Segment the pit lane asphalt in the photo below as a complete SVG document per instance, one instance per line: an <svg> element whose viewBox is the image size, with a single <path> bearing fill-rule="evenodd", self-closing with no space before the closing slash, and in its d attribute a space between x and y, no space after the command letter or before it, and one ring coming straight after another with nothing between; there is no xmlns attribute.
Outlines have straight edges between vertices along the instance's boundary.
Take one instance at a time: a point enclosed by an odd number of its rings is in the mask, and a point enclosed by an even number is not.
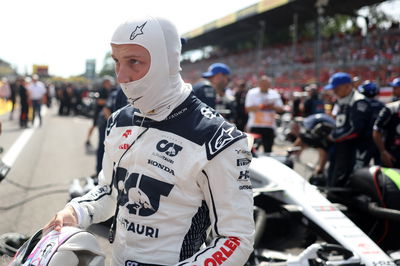
<svg viewBox="0 0 400 266"><path fill-rule="evenodd" d="M92 136L92 149L86 149L85 142L88 130L92 123L90 118L75 116L59 116L57 106L53 106L46 113L41 127L34 128L30 125L30 130L34 130L32 135L15 160L6 178L12 181L25 186L34 187L50 184L54 186L38 189L24 189L16 186L4 180L0 183L0 208L17 203L38 195L39 197L9 210L0 210L0 234L11 232L18 232L30 236L46 224L57 211L64 207L69 197L68 190L70 181L76 178L92 175L95 171L95 149L97 145L97 130ZM4 150L0 157L7 157L7 153L11 151L13 146L24 132L19 126L18 121L19 110L15 110L14 119L10 122L8 113L0 115L3 131L0 137L0 145ZM99 243L107 255L106 265L109 265L111 250L105 234L108 230L98 226L89 229L97 233ZM0 258L0 265L5 264L5 258ZM55 194L49 194L54 191L61 191Z"/></svg>
<svg viewBox="0 0 400 266"><path fill-rule="evenodd" d="M38 195L39 197L17 206L9 210L0 210L0 235L5 233L16 232L30 236L46 224L54 215L57 211L63 208L69 197L68 190L70 183L73 179L93 175L95 168L95 150L97 146L97 128L91 138L92 148L85 147L85 141L89 127L91 126L92 120L86 117L74 116L59 116L57 106L52 107L48 109L41 127L30 127L34 132L16 158L6 179L25 186L34 187L50 184L54 186L38 189L24 189L16 186L4 180L0 183L0 208L12 205ZM0 137L0 147L4 147L4 152L0 156L5 157L25 131L19 128L18 121L19 113L17 109L14 114L14 120L9 121L9 112L0 116L3 131ZM89 231L94 232L103 250L107 254L106 265L110 265L111 247L107 240L108 228L102 225L90 226ZM288 145L273 147L273 153L284 154ZM301 160L306 161L315 161L316 154L309 152ZM295 170L307 175L307 170L297 166ZM0 257L0 266L6 265L6 259ZM49 194L55 191L61 191L55 194Z"/></svg>

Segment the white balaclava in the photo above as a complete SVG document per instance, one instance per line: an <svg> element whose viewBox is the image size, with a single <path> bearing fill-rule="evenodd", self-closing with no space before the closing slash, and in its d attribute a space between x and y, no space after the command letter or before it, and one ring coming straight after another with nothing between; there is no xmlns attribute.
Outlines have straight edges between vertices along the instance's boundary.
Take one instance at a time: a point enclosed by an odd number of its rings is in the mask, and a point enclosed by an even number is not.
<svg viewBox="0 0 400 266"><path fill-rule="evenodd" d="M149 70L145 76L138 80L127 83L120 83L121 87L131 104L147 117L157 121L164 120L171 112L176 107L185 100L190 93L191 89L190 85L184 83L180 75L180 64L181 42L176 28L172 23L165 19L148 16L143 18L130 20L118 26L112 37L111 44L136 44L145 48L149 51L151 58L151 64Z"/></svg>

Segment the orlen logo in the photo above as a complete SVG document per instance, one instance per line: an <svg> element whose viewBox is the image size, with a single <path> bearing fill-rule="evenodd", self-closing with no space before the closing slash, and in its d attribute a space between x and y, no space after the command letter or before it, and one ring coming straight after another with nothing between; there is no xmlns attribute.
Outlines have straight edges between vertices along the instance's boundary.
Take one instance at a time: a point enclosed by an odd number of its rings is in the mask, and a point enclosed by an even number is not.
<svg viewBox="0 0 400 266"><path fill-rule="evenodd" d="M204 261L204 266L217 266L222 264L227 260L230 258L230 257L234 252L239 245L240 247L240 242L239 238L235 237L229 237L220 248L219 250L215 252L208 258Z"/></svg>
<svg viewBox="0 0 400 266"><path fill-rule="evenodd" d="M158 151L163 152L167 155L171 157L173 157L177 155L182 149L182 147L174 143L170 142L169 142L166 140L161 140L157 145L156 147Z"/></svg>

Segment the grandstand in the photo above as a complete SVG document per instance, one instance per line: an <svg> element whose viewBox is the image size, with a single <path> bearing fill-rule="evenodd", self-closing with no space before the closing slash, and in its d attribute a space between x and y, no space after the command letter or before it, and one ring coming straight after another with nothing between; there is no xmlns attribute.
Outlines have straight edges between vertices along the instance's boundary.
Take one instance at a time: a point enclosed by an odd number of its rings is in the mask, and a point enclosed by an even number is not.
<svg viewBox="0 0 400 266"><path fill-rule="evenodd" d="M384 31L371 27L366 35L362 35L360 30L349 34L343 34L339 32L327 38L320 37L319 23L314 23L316 34L310 38L293 34L293 30L314 22L320 21L319 16L327 17L342 14L356 18L359 8L379 3L383 0L260 0L260 2L202 26L189 32L184 35L188 40L183 49L182 73L185 80L195 83L211 63L218 61L228 64L233 70L233 80L244 79L251 82L256 80L257 75L265 73L275 78L275 87L297 89L304 85L313 82L324 84L332 73L340 70L347 71L364 79L370 79L384 85L395 76L400 74L400 31L398 25L394 25L389 29ZM193 62L191 56L194 52L201 50L202 58Z"/></svg>

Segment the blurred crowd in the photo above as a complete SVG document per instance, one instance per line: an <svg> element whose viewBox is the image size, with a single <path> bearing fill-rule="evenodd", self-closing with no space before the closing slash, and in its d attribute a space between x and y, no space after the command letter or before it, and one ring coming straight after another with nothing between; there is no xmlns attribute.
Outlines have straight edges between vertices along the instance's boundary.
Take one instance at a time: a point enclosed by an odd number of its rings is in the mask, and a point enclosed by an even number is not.
<svg viewBox="0 0 400 266"><path fill-rule="evenodd" d="M61 82L53 83L49 81L44 81L35 74L31 76L20 76L12 80L5 77L0 81L0 99L11 102L11 110L9 116L10 121L19 118L20 127L25 128L33 124L36 117L39 117L39 126L41 123L41 117L38 106L45 105L49 108L56 102L59 116L82 115L92 117L94 114L96 106L96 100L99 96L98 88L90 89L77 83L73 83Z"/></svg>
<svg viewBox="0 0 400 266"><path fill-rule="evenodd" d="M317 114L323 114L335 120L340 112L340 97L331 90L326 90L314 80L314 43L308 40L298 40L296 57L292 56L290 44L263 48L261 55L261 71L256 70L256 51L252 50L234 54L221 51L197 62L182 61L182 77L193 85L193 93L211 108L204 111L204 115L213 116L215 110L238 128L255 136L257 148L269 153L278 141L285 142L290 141L301 146L299 138L303 120ZM9 119L13 121L18 115L20 128L26 128L37 119L42 126L41 104L51 107L56 101L59 116L84 115L92 119L85 141L87 148L92 146L91 138L94 130L98 129L96 173L100 171L103 152L104 133L107 120L111 113L127 104L126 98L112 77L106 76L92 88L72 83L53 83L40 80L37 75L24 77L20 76L14 80L2 79L0 83L0 98L11 102L12 106ZM332 74L341 71L346 71L351 78L351 87L357 91L366 84L372 83L376 88L374 95L370 97L379 102L379 85L390 85L393 90L393 102L400 98L400 92L392 81L400 75L400 36L398 29L391 29L384 32L372 29L366 37L358 33L334 36L322 42L322 56L324 63L321 72L322 85L331 82ZM373 112L373 117L369 120L375 120L385 103L380 102ZM316 171L321 173L327 160L326 158L317 167ZM372 138L372 122L368 130Z"/></svg>
<svg viewBox="0 0 400 266"><path fill-rule="evenodd" d="M278 88L294 88L298 90L303 85L315 82L315 40L300 39L296 45L295 57L293 54L293 45L289 43L264 47L260 55L260 68L256 67L258 52L254 49L245 50L237 53L219 50L209 56L194 62L186 61L182 62L183 78L189 82L196 82L201 75L201 71L214 62L224 62L232 68L232 81L243 80L254 83L259 74L265 73L274 78L274 85ZM400 73L400 36L398 26L394 25L391 29L383 31L378 29L371 28L366 36L362 36L360 32L349 34L338 34L321 41L321 59L323 63L320 72L320 81L326 84L330 75L339 71L345 71L353 76L358 76L364 80L374 80L380 85L384 85L394 78L396 73Z"/></svg>
<svg viewBox="0 0 400 266"><path fill-rule="evenodd" d="M379 97L380 89L375 80L365 80L358 76L353 76L348 73L338 72L331 75L327 86L319 86L314 83L304 85L298 91L278 90L273 86L274 80L263 73L254 80L233 80L233 70L225 63L214 63L209 66L207 71L200 74L201 79L193 85L194 94L241 130L246 131L254 137L256 142L255 148L267 153L271 153L274 145L278 144L277 140L284 141L288 146L290 142L303 149L308 147L317 148L319 156L319 161L315 168L314 176L320 177L317 182L329 183L332 187L345 185L348 176L356 169L367 166L372 162L377 165L400 168L400 72L393 72L397 77L393 79L387 84L392 90L391 98L384 101ZM212 111L204 111L205 115L212 116Z"/></svg>
<svg viewBox="0 0 400 266"><path fill-rule="evenodd" d="M75 116L80 115L92 119L93 122L88 131L85 143L88 149L92 147L91 138L95 129L98 128L98 141L96 141L96 173L100 172L102 158L104 151L103 144L105 133L106 122L111 113L127 104L126 99L121 90L117 90L117 87L113 78L109 76L104 76L99 84L95 84L92 89L79 84L60 82L54 83L41 81L38 75L35 74L31 76L20 76L13 80L9 80L4 77L0 83L0 99L6 105L9 101L11 104L11 109L9 113L9 120L15 120L18 115L20 129L24 129L35 125L35 119L39 119L38 126L42 126L43 120L41 113L43 104L49 108L51 107L58 108L58 116Z"/></svg>
<svg viewBox="0 0 400 266"><path fill-rule="evenodd" d="M55 87L51 84L46 84L40 81L38 75L33 75L30 77L17 77L13 82L4 77L0 84L0 98L6 101L11 101L11 110L8 119L13 120L16 113L18 113L19 119L19 124L21 128L27 128L30 121L33 125L36 116L39 120L39 125L42 125L41 107L42 103L51 106L52 100L56 94ZM19 112L15 112L18 106Z"/></svg>

